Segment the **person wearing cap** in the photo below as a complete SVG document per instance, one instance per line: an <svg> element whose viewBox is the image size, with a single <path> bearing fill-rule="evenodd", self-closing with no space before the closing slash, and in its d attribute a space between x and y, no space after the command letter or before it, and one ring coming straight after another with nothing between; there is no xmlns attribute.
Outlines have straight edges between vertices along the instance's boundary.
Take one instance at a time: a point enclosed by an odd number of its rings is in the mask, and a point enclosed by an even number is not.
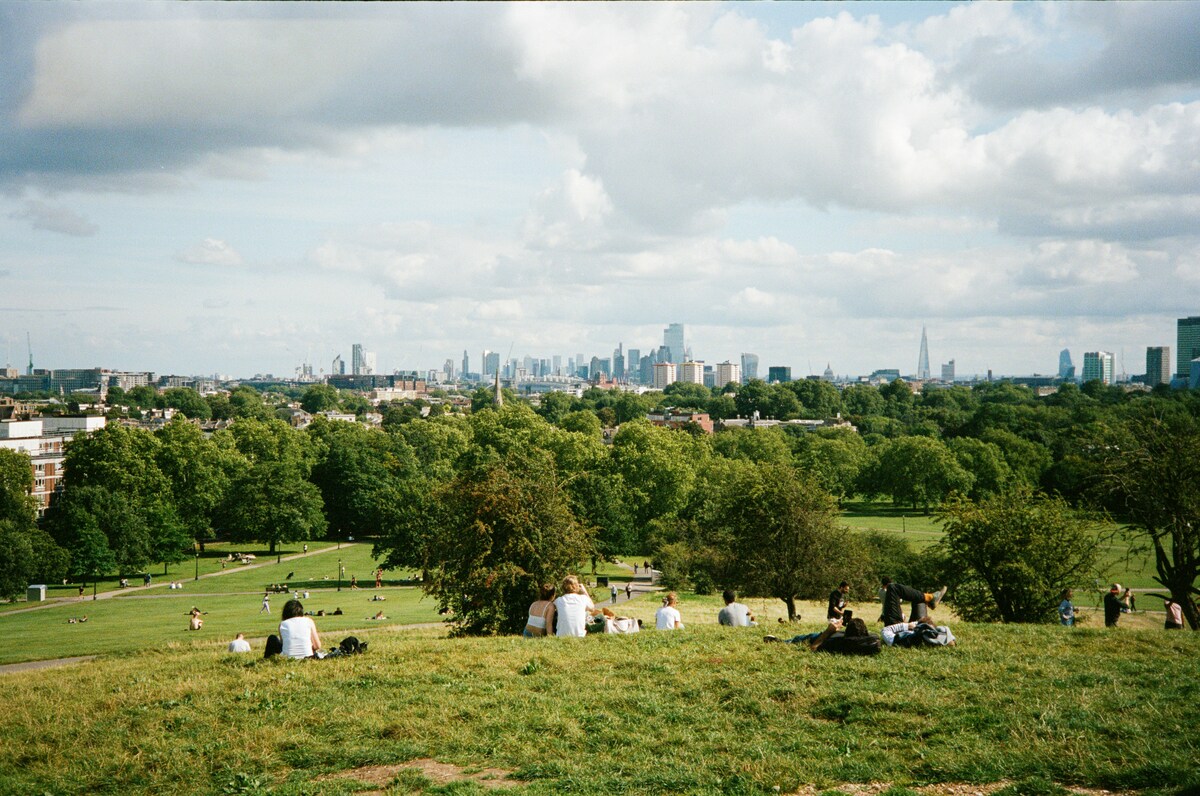
<svg viewBox="0 0 1200 796"><path fill-rule="evenodd" d="M1106 627L1116 627L1121 613L1124 606L1120 598L1121 588L1120 583L1113 583L1109 591L1104 598L1104 603L1105 623Z"/></svg>

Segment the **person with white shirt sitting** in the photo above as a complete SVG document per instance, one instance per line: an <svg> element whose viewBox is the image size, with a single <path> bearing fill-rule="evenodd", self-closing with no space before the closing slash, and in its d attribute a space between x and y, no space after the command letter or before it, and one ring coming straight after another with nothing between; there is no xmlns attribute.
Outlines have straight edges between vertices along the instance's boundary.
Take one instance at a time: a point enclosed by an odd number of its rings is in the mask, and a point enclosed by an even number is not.
<svg viewBox="0 0 1200 796"><path fill-rule="evenodd" d="M602 613L595 606L575 575L571 575L564 578L561 589L562 594L553 602L554 612L553 628L555 636L586 637L588 617Z"/></svg>
<svg viewBox="0 0 1200 796"><path fill-rule="evenodd" d="M681 620L681 615L677 607L677 594L674 592L669 592L664 599L664 604L656 613L656 630L668 630L683 629L684 626Z"/></svg>

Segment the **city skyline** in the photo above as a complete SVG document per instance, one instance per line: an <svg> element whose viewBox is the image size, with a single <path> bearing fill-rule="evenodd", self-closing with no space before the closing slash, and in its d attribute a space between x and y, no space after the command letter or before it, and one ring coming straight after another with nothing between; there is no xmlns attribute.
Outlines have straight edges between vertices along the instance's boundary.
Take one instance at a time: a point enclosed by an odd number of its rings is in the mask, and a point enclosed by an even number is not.
<svg viewBox="0 0 1200 796"><path fill-rule="evenodd" d="M755 352L761 367L789 367L794 375L914 371L924 324L931 372L953 361L956 375L1053 373L1059 351L1115 353L1115 372L1141 373L1147 347L1176 345L1176 319L1195 315L1200 276L1200 57L1192 37L1200 22L1197 4L735 4L499 5L19 4L0 4L0 241L0 330L9 363L23 372L28 332L37 367L112 367L168 373L290 374L305 362L326 373L336 355L352 366L351 343L375 353L379 372L430 370L486 349L541 356L609 355L618 344L649 353L670 323L685 324L692 355L713 365Z"/></svg>

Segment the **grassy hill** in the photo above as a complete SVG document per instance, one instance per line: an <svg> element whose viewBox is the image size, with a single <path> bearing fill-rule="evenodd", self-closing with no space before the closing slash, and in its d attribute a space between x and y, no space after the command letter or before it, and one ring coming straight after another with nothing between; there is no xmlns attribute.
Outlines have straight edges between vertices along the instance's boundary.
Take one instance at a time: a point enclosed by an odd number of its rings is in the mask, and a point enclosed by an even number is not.
<svg viewBox="0 0 1200 796"><path fill-rule="evenodd" d="M369 653L353 658L292 662L228 655L215 639L169 644L141 653L115 654L78 666L0 676L0 793L483 793L498 785L520 793L611 793L751 794L828 788L844 783L889 783L896 795L922 784L1018 782L1026 793L1057 793L1050 784L1171 794L1200 787L1196 727L1200 725L1200 633L1166 633L1142 616L1118 629L955 624L961 645L941 650L888 650L870 659L838 658L762 641L763 634L780 630L772 615L760 628L736 630L714 626L716 598L689 597L683 605L687 630L571 639L449 639L442 630L395 632L379 626L358 635L371 643ZM648 618L658 602L648 596L620 610ZM321 623L327 642L342 635Z"/></svg>

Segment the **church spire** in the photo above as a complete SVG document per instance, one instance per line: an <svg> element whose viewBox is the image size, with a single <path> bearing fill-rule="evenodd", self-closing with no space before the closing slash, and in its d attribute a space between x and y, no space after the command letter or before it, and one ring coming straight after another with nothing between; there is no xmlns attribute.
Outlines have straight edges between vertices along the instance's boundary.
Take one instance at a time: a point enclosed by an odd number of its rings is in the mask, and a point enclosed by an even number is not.
<svg viewBox="0 0 1200 796"><path fill-rule="evenodd" d="M495 381L493 402L493 406L498 410L503 404L503 399L500 381L500 373L498 368L495 377Z"/></svg>

